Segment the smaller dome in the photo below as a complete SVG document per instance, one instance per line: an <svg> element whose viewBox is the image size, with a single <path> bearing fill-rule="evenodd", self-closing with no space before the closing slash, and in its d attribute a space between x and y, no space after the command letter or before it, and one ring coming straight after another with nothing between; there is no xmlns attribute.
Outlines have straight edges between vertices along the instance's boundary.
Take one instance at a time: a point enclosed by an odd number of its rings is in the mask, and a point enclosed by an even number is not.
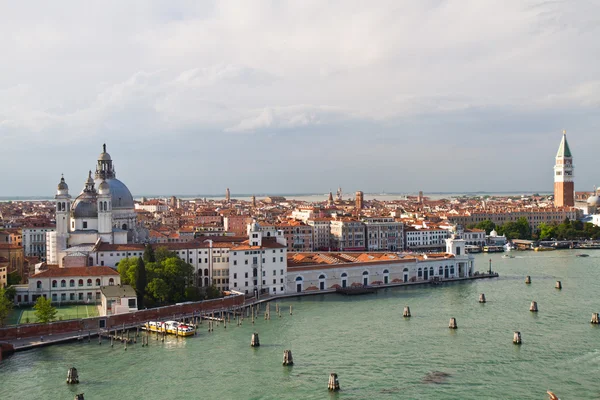
<svg viewBox="0 0 600 400"><path fill-rule="evenodd" d="M491 231L490 234L491 237L497 237L498 235L496 230L495 229Z"/></svg>
<svg viewBox="0 0 600 400"><path fill-rule="evenodd" d="M68 190L68 186L65 181L63 176L61 179L60 183L59 183L57 188L59 191L63 191Z"/></svg>
<svg viewBox="0 0 600 400"><path fill-rule="evenodd" d="M98 210L96 202L94 198L87 197L83 196L79 196L73 204L72 215L75 218L98 218Z"/></svg>
<svg viewBox="0 0 600 400"><path fill-rule="evenodd" d="M103 151L100 155L99 157L99 161L110 161L112 160L110 155L106 152L106 144L103 144Z"/></svg>
<svg viewBox="0 0 600 400"><path fill-rule="evenodd" d="M587 204L593 206L600 206L600 197L596 195L592 195L594 196L590 196L587 200Z"/></svg>
<svg viewBox="0 0 600 400"><path fill-rule="evenodd" d="M100 184L98 188L99 194L109 194L110 192L110 186L104 179Z"/></svg>

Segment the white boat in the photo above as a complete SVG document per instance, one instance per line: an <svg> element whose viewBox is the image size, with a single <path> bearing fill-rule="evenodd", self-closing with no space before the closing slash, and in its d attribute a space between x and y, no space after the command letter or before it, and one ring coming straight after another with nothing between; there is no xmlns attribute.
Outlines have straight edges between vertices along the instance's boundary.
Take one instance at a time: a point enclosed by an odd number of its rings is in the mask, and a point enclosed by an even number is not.
<svg viewBox="0 0 600 400"><path fill-rule="evenodd" d="M505 251L510 251L515 249L515 248L512 244L507 242L504 246L503 245Z"/></svg>
<svg viewBox="0 0 600 400"><path fill-rule="evenodd" d="M504 254L502 257L503 258L515 258L515 256L513 255Z"/></svg>

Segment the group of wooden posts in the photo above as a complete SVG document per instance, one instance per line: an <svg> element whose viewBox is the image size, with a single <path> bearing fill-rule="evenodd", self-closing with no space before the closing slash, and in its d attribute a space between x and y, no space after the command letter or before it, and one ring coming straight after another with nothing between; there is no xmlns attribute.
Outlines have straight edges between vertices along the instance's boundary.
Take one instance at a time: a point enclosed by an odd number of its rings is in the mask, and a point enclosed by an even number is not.
<svg viewBox="0 0 600 400"><path fill-rule="evenodd" d="M513 344L522 344L521 332L515 331L513 335ZM592 324L600 324L600 320L599 313L593 313L591 321ZM538 305L536 301L532 301L530 305L530 312L538 312ZM456 318L450 318L449 327L451 329L457 329L457 325ZM404 306L403 317L407 318L411 317L410 307ZM486 303L486 298L484 293L479 294L479 303ZM556 281L555 286L556 289L560 290L562 289L562 285L561 281ZM525 282L527 285L531 284L531 277L526 275Z"/></svg>

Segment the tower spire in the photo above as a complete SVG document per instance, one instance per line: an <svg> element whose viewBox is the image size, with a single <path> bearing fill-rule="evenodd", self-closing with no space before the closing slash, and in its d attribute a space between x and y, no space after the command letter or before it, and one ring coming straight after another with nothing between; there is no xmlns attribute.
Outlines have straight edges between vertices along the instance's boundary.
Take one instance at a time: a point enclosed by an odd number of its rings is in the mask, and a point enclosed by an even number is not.
<svg viewBox="0 0 600 400"><path fill-rule="evenodd" d="M554 202L555 206L574 206L574 172L572 155L566 136L566 130L563 130L563 134L561 140L556 156L555 166L554 167Z"/></svg>

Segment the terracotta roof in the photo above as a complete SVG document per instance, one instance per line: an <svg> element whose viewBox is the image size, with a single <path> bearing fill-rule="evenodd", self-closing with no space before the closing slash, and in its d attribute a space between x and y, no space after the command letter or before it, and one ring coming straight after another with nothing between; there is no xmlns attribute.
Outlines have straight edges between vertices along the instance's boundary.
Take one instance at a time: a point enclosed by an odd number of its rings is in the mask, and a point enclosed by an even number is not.
<svg viewBox="0 0 600 400"><path fill-rule="evenodd" d="M84 276L119 276L119 273L115 270L109 267L105 266L93 266L91 267L78 267L56 268L50 268L47 270L31 276L31 278L48 278L61 277Z"/></svg>

